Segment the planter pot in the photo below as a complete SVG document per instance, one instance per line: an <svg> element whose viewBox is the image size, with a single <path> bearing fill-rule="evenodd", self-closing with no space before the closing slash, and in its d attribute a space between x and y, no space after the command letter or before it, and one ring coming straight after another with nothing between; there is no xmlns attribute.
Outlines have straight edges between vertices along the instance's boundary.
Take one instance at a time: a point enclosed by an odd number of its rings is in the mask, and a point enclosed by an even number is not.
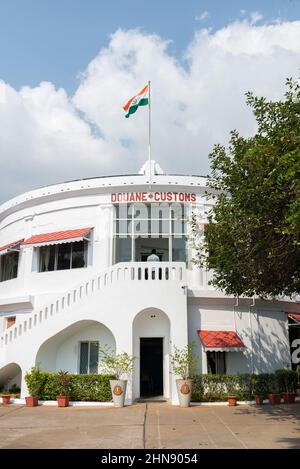
<svg viewBox="0 0 300 469"><path fill-rule="evenodd" d="M284 401L284 403L289 404L295 403L295 397L296 397L294 393L285 392L281 394Z"/></svg>
<svg viewBox="0 0 300 469"><path fill-rule="evenodd" d="M275 394L269 393L271 394L268 394L269 403L272 405L277 405L281 403L281 395L279 394Z"/></svg>
<svg viewBox="0 0 300 469"><path fill-rule="evenodd" d="M2 403L3 405L7 405L10 404L11 395L10 394L6 395L7 394L2 394Z"/></svg>
<svg viewBox="0 0 300 469"><path fill-rule="evenodd" d="M58 407L68 407L69 403L69 396L57 396L56 398L58 405Z"/></svg>
<svg viewBox="0 0 300 469"><path fill-rule="evenodd" d="M185 379L177 379L176 382L178 395L179 399L179 403L180 407L182 407L186 408L190 406L191 397L192 393L193 380L189 379L183 380Z"/></svg>
<svg viewBox="0 0 300 469"><path fill-rule="evenodd" d="M263 405L263 403L264 397L262 396L255 396L256 405Z"/></svg>
<svg viewBox="0 0 300 469"><path fill-rule="evenodd" d="M114 406L119 408L124 406L127 384L127 380L110 380L110 383L113 400Z"/></svg>
<svg viewBox="0 0 300 469"><path fill-rule="evenodd" d="M235 396L228 396L228 405L231 406L236 406L237 404L237 397Z"/></svg>
<svg viewBox="0 0 300 469"><path fill-rule="evenodd" d="M25 396L26 407L33 407L38 406L38 399L40 399L36 396L27 396L26 398Z"/></svg>

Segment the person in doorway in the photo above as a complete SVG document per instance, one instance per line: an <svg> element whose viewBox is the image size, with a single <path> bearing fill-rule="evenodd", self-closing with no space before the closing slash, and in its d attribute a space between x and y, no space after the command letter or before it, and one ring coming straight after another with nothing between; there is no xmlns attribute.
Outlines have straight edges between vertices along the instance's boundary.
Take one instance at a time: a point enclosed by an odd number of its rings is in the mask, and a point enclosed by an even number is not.
<svg viewBox="0 0 300 469"><path fill-rule="evenodd" d="M159 262L160 260L159 256L156 253L156 249L152 249L151 253L152 254L148 256L147 259L148 262Z"/></svg>
<svg viewBox="0 0 300 469"><path fill-rule="evenodd" d="M151 253L152 254L148 256L147 259L148 262L159 262L160 260L159 256L156 253L156 249L152 249ZM152 280L155 280L156 273L156 269L151 269L151 276ZM159 273L159 279L161 279L161 269L157 269L159 270L158 275ZM146 272L145 273L148 280L148 268Z"/></svg>

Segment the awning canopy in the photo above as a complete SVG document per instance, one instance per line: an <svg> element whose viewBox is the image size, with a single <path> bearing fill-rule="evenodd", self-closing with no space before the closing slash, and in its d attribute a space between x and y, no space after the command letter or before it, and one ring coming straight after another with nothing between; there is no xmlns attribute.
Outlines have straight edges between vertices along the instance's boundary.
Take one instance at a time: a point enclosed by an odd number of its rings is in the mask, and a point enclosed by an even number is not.
<svg viewBox="0 0 300 469"><path fill-rule="evenodd" d="M300 313L288 313L288 317L294 320L296 323L300 323Z"/></svg>
<svg viewBox="0 0 300 469"><path fill-rule="evenodd" d="M230 352L237 351L241 351L245 348L244 344L235 331L223 331L217 330L213 331L209 330L199 330L198 333L200 339L203 344L206 351L226 351Z"/></svg>
<svg viewBox="0 0 300 469"><path fill-rule="evenodd" d="M19 250L21 243L23 243L24 239L17 241L5 245L1 247L0 248L0 255L3 255L7 253L12 251Z"/></svg>
<svg viewBox="0 0 300 469"><path fill-rule="evenodd" d="M80 229L61 231L34 235L24 241L23 245L33 245L37 247L42 246L55 244L59 244L71 242L81 241L87 237L91 233L92 228L80 228Z"/></svg>

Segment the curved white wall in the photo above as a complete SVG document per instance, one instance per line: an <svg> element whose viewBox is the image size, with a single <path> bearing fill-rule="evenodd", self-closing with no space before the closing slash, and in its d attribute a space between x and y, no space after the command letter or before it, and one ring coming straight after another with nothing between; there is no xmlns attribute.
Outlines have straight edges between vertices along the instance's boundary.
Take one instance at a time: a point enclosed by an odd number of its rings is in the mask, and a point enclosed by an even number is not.
<svg viewBox="0 0 300 469"><path fill-rule="evenodd" d="M79 372L79 343L83 341L98 341L101 348L107 345L113 349L116 348L115 338L109 329L105 326L95 321L87 321L83 320L75 323L71 326L61 331L60 333L49 339L40 347L36 359L36 363L45 371L57 372L62 369L75 374Z"/></svg>

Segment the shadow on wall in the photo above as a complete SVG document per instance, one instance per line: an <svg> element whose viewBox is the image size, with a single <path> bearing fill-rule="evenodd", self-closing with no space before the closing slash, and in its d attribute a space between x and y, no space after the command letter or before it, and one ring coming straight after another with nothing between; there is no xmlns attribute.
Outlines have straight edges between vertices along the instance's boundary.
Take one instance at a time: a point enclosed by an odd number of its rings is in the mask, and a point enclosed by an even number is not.
<svg viewBox="0 0 300 469"><path fill-rule="evenodd" d="M259 310L252 313L252 335L250 325L246 328L242 327L237 324L238 333L243 341L250 345L247 348L246 354L249 365L249 372L260 373L272 372L280 368L290 366L290 357L288 333L286 329L286 321L283 313ZM236 317L238 321L241 314L249 315L249 313L236 311ZM251 347L253 351L251 354Z"/></svg>

